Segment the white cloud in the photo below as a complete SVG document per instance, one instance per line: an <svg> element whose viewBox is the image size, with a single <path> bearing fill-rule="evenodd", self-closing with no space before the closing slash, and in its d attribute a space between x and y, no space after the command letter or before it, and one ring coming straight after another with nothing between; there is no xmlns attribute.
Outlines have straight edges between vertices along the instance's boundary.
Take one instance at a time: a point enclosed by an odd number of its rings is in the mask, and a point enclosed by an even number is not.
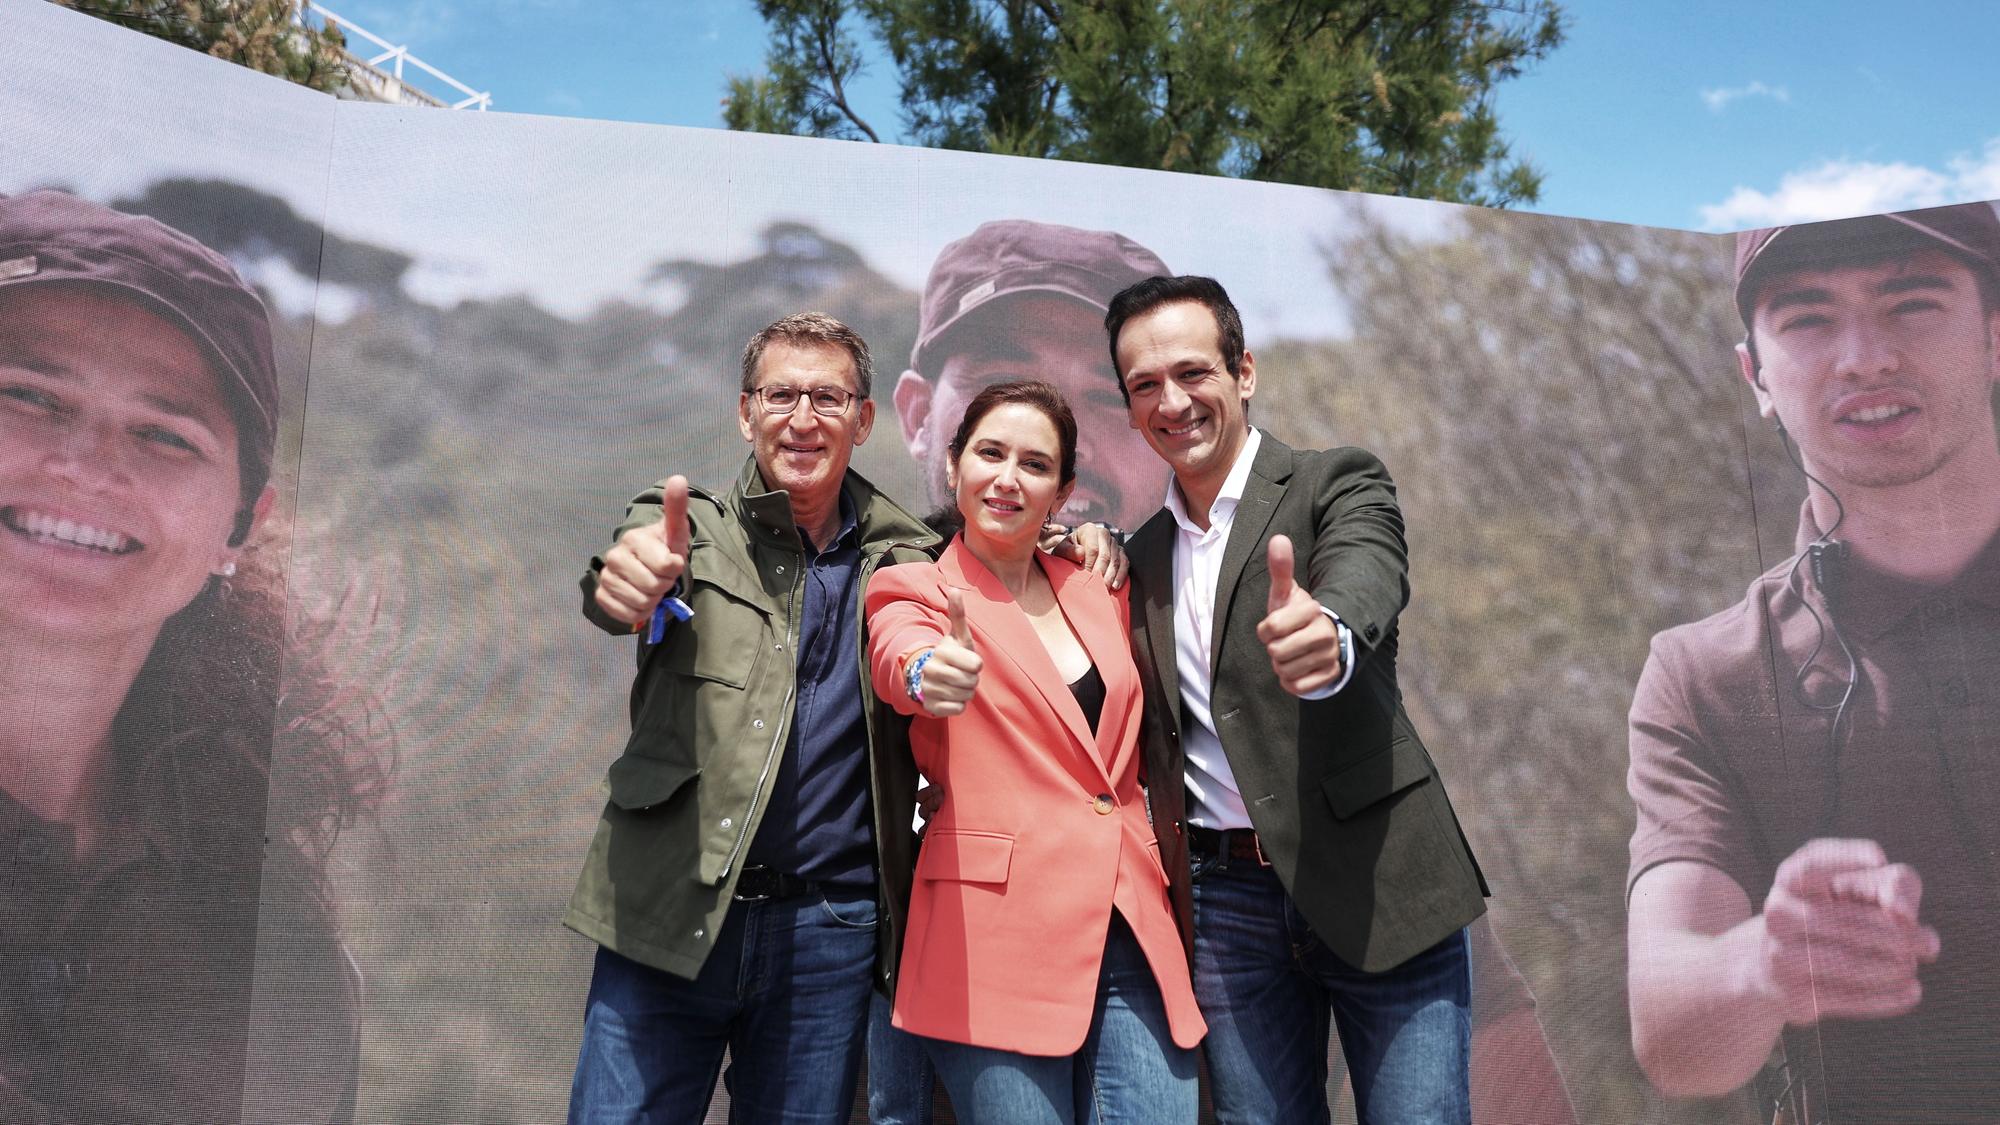
<svg viewBox="0 0 2000 1125"><path fill-rule="evenodd" d="M1754 228L2000 198L2000 138L1993 139L1980 152L1953 156L1940 169L1902 162L1884 163L1835 159L1785 174L1772 192L1738 185L1724 201L1699 207L1702 228L1716 231Z"/></svg>
<svg viewBox="0 0 2000 1125"><path fill-rule="evenodd" d="M1748 97L1767 97L1782 103L1789 103L1790 97L1788 89L1782 86L1770 86L1758 80L1743 86L1705 89L1700 92L1701 99L1712 112L1721 113L1731 102Z"/></svg>

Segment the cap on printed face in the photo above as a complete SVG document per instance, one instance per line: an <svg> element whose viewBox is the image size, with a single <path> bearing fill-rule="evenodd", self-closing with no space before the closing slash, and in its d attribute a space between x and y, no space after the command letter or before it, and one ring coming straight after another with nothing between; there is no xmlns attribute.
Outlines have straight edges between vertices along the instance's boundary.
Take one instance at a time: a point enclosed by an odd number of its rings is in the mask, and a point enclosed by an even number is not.
<svg viewBox="0 0 2000 1125"><path fill-rule="evenodd" d="M243 497L253 499L268 481L277 427L278 388L269 317L263 302L222 255L180 231L149 218L130 215L60 192L47 190L0 199L0 288L53 283L85 283L113 288L137 297L184 328L216 364L236 422Z"/></svg>
<svg viewBox="0 0 2000 1125"><path fill-rule="evenodd" d="M933 374L931 348L965 317L1001 298L1015 294L1041 292L1065 295L1103 311L1115 293L1142 279L1171 272L1156 254L1121 234L1022 220L1002 220L985 223L963 238L945 245L932 266L923 293L919 332L909 365L915 371Z"/></svg>
<svg viewBox="0 0 2000 1125"><path fill-rule="evenodd" d="M1888 259L1924 248L1944 249L1990 279L2000 279L2000 217L1990 203L1973 203L1823 222L1783 226L1739 232L1735 240L1735 301L1747 333L1751 329L1758 284L1775 272L1812 266L1816 261Z"/></svg>

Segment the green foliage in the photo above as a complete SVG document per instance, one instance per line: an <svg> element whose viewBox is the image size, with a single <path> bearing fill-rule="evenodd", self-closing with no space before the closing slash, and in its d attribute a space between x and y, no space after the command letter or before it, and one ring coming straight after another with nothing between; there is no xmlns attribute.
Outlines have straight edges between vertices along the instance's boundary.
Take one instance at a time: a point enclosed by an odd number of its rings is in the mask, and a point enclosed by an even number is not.
<svg viewBox="0 0 2000 1125"><path fill-rule="evenodd" d="M60 5L329 94L347 83L347 73L343 58L344 38L336 27L311 28L298 22L299 0L53 0Z"/></svg>
<svg viewBox="0 0 2000 1125"><path fill-rule="evenodd" d="M729 128L828 137L881 139L853 107L848 91L864 66L863 37L880 49L896 69L907 139L921 145L1286 182L1498 206L1537 199L1541 173L1511 155L1493 107L1494 88L1551 52L1563 39L1563 14L1554 0L1483 3L1460 0L1301 0L1282 4L1244 0L758 0L772 35L765 76L730 78L724 119Z"/></svg>

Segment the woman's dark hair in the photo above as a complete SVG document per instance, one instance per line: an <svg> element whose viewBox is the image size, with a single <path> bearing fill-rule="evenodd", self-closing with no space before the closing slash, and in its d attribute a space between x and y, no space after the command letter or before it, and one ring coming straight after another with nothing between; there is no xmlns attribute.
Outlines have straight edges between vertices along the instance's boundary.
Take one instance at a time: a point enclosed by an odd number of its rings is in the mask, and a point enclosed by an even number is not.
<svg viewBox="0 0 2000 1125"><path fill-rule="evenodd" d="M1077 425L1073 411L1060 391L1052 384L1037 379L993 383L982 389L967 405L960 423L948 446L948 454L954 465L963 453L980 421L996 407L1011 404L1024 405L1040 411L1054 425L1059 441L1059 486L1066 488L1074 481L1078 446ZM948 537L962 528L963 522L953 499L925 517L925 522L940 534Z"/></svg>
<svg viewBox="0 0 2000 1125"><path fill-rule="evenodd" d="M170 834L195 857L231 850L245 837L268 843L279 861L288 854L320 880L325 860L341 829L372 809L383 795L392 766L389 745L371 695L343 686L329 668L329 643L355 628L346 605L327 615L287 612L284 574L274 557L291 536L272 519L241 554L233 577L213 579L188 605L166 621L114 721L112 768L124 792L146 794L141 807L149 830Z"/></svg>

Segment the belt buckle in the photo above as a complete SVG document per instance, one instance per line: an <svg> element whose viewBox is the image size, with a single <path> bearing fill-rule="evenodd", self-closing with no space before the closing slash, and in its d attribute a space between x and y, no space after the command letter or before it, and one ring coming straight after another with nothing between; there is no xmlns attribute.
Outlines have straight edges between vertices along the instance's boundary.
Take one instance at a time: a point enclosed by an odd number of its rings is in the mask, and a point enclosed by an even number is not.
<svg viewBox="0 0 2000 1125"><path fill-rule="evenodd" d="M1264 868L1270 868L1272 864L1265 855L1261 846L1261 836L1253 829L1249 829L1250 835L1253 845L1253 851L1258 864Z"/></svg>
<svg viewBox="0 0 2000 1125"><path fill-rule="evenodd" d="M762 867L747 867L739 875L736 888L732 893L732 900L738 902L752 903L768 901L773 897L769 889L761 890L744 890L744 881L754 875L761 876L771 873L771 869Z"/></svg>

